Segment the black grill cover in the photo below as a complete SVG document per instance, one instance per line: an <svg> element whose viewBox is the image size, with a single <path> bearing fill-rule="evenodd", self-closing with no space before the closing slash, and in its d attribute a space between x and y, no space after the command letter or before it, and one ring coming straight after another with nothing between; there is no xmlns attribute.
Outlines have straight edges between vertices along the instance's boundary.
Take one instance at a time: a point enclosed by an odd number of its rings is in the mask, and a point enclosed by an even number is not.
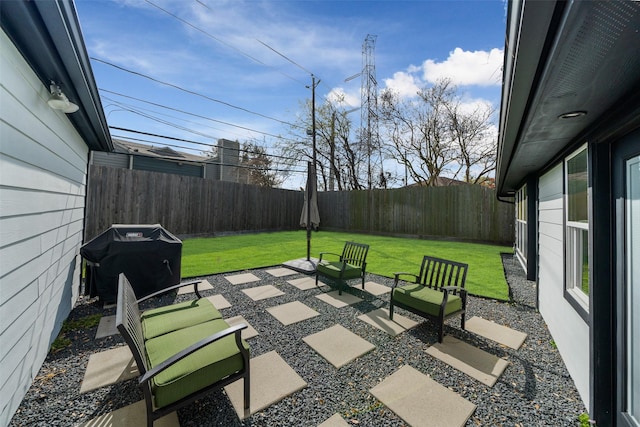
<svg viewBox="0 0 640 427"><path fill-rule="evenodd" d="M106 303L116 302L117 294L118 277L120 273L125 273L131 284L138 299L174 284L178 284L181 279L181 258L182 242L159 224L147 225L129 225L115 224L80 248L80 253L87 262L85 294L92 297L97 296Z"/></svg>

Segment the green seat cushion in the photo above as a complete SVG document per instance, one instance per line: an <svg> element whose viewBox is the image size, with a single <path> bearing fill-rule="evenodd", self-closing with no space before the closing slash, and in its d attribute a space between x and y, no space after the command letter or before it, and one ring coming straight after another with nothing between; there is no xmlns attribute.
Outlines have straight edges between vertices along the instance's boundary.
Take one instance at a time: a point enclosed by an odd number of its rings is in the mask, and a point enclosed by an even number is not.
<svg viewBox="0 0 640 427"><path fill-rule="evenodd" d="M159 408L164 407L208 386L226 377L243 369L243 358L236 344L234 333L201 349L179 361L154 377L151 384L154 396L154 404ZM222 318L165 334L149 340L145 344L148 360L153 368L180 351L205 338L230 327ZM247 343L243 340L244 348L249 349Z"/></svg>
<svg viewBox="0 0 640 427"><path fill-rule="evenodd" d="M149 339L187 327L213 320L223 318L220 313L208 299L202 298L201 299L160 307L145 311L141 316L141 321L144 338Z"/></svg>
<svg viewBox="0 0 640 427"><path fill-rule="evenodd" d="M317 265L317 271L322 275L336 279L340 278L341 271L344 263L337 261L327 262L323 262ZM350 279L357 278L361 277L362 268L351 264L346 263L343 274L342 279Z"/></svg>
<svg viewBox="0 0 640 427"><path fill-rule="evenodd" d="M432 316L438 316L444 293L419 284L411 284L395 288L393 292L393 300ZM447 303L445 307L445 316L462 309L462 301L459 295L454 295L449 292Z"/></svg>

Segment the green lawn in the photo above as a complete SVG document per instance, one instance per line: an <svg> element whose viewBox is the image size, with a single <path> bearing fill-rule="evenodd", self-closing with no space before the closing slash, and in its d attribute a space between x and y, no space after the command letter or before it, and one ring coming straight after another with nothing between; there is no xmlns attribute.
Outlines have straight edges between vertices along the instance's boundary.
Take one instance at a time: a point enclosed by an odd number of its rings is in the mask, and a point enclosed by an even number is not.
<svg viewBox="0 0 640 427"><path fill-rule="evenodd" d="M393 278L393 273L403 271L417 274L423 255L430 255L469 264L466 288L473 294L504 300L508 300L508 289L504 276L500 252L513 252L511 247L458 242L411 239L321 231L312 233L311 246L311 256L317 258L320 252L341 252L345 241L349 240L370 244L367 272ZM299 231L249 234L207 238L188 239L183 242L182 265L182 277L192 277L276 265L289 260L306 257L306 230Z"/></svg>

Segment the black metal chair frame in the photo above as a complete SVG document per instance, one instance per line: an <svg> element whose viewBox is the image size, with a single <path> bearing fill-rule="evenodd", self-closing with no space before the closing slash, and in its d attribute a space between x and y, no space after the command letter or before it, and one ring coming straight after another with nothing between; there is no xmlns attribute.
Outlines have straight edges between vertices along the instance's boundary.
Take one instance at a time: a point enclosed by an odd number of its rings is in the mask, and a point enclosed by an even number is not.
<svg viewBox="0 0 640 427"><path fill-rule="evenodd" d="M347 241L341 254L329 252L320 252L318 264L322 263L323 258L327 255L334 257L339 257L339 260L342 264L342 269L338 279L322 274L316 267L315 281L315 285L318 286L318 280L319 274L332 280L337 280L338 282L339 295L342 295L342 291L346 284L346 281L343 277L346 265L348 264L361 267L360 277L362 284L362 289L365 289L366 258L369 250L369 245L355 242ZM354 278L347 280L353 280Z"/></svg>
<svg viewBox="0 0 640 427"><path fill-rule="evenodd" d="M395 306L399 307L432 321L438 326L438 342L442 343L444 335L444 321L454 316L461 315L461 329L465 330L465 316L467 301L467 292L464 288L466 280L468 265L464 263L457 262L429 256L424 256L418 275L405 272L394 273L394 283L391 292L389 308L389 316L392 320ZM434 316L394 300L394 291L401 281L400 276L410 276L414 278L413 283L428 287L444 293L439 309L439 314ZM445 308L450 294L457 295L459 292L462 303L462 309L445 316Z"/></svg>
<svg viewBox="0 0 640 427"><path fill-rule="evenodd" d="M243 323L228 328L199 341L179 352L153 368L150 368L146 355L146 351L140 318L138 302L164 293L172 289L186 285L187 283L176 285L138 300L131 286L125 276L121 274L119 279L116 318L117 328L132 352L140 374L138 385L142 388L145 399L147 418L147 427L153 427L154 421L180 408L188 405L212 392L240 379L244 379L244 409L248 409L250 402L250 374L249 353L242 344L241 331L248 326ZM229 335L235 335L235 340L243 359L243 369L238 372L193 393L169 405L154 410L151 381L156 375L196 351ZM196 282L190 282L197 286Z"/></svg>

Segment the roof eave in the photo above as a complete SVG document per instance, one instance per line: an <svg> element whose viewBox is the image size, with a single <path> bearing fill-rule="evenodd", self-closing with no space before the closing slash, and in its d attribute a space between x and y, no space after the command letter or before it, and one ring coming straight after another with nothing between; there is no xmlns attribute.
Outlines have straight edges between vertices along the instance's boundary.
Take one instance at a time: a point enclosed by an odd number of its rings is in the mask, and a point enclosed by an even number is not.
<svg viewBox="0 0 640 427"><path fill-rule="evenodd" d="M514 189L504 187L505 177L519 138L521 124L525 118L532 99L535 94L537 77L540 73L548 53L549 35L554 36L554 19L557 15L563 3L555 1L535 1L517 0L509 3L507 32L505 44L505 56L503 76L503 86L501 102L496 179L496 187L498 195L508 197L513 195ZM526 37L521 36L526 33Z"/></svg>
<svg viewBox="0 0 640 427"><path fill-rule="evenodd" d="M80 107L78 111L67 116L82 137L90 149L101 151L113 151L113 145L82 35L74 4L69 0L57 0L55 1L14 1L2 2L2 27L9 36L44 85L48 87L51 81L58 83L69 98Z"/></svg>

